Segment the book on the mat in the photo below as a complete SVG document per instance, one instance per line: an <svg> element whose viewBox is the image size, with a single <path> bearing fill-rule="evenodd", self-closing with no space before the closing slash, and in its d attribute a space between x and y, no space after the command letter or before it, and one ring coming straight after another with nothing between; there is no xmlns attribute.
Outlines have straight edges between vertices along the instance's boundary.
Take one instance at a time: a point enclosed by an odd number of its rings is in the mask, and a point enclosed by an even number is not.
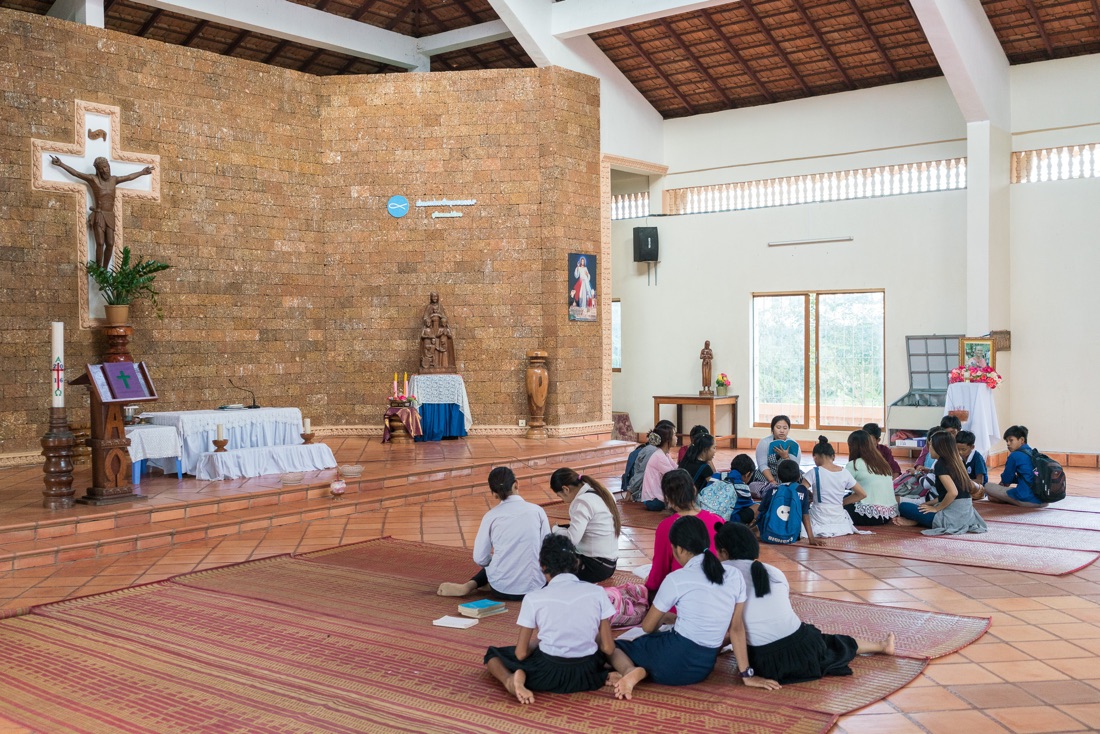
<svg viewBox="0 0 1100 734"><path fill-rule="evenodd" d="M480 618L502 613L506 611L506 607L503 602L495 601L488 599L478 600L457 605L459 613L467 617Z"/></svg>
<svg viewBox="0 0 1100 734"><path fill-rule="evenodd" d="M462 629L467 629L477 624L479 620L475 619L449 616L444 616L433 621L433 625L444 627Z"/></svg>

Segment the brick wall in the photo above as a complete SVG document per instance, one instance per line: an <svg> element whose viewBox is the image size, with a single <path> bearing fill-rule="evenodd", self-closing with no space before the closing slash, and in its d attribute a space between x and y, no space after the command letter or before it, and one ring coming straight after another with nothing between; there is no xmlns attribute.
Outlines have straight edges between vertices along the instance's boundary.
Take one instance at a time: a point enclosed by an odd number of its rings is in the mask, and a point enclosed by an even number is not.
<svg viewBox="0 0 1100 734"><path fill-rule="evenodd" d="M239 376L265 404L298 405L316 426L377 425L393 371L415 371L420 317L431 290L438 290L456 331L456 348L478 426L513 425L527 413L522 384L527 349L550 350L553 380L548 419L550 425L604 421L600 387L604 370L600 324L570 324L566 319L566 253L599 252L598 87L596 80L559 69L321 78L14 11L0 10L0 262L0 396L0 454L33 450L44 429L48 403L49 321L67 323L66 355L72 377L102 349L95 332L77 330L77 217L71 196L30 190L30 138L72 142L74 99L121 107L123 148L161 156L161 202L126 202L124 212L125 241L138 253L174 264L160 279L165 320L157 321L146 303L133 309L133 355L149 363L161 397L158 409L195 409L242 399L226 382ZM394 193L410 199L478 199L460 218L433 220L423 207L398 220L388 216L384 203ZM81 391L69 389L70 412L87 405Z"/></svg>

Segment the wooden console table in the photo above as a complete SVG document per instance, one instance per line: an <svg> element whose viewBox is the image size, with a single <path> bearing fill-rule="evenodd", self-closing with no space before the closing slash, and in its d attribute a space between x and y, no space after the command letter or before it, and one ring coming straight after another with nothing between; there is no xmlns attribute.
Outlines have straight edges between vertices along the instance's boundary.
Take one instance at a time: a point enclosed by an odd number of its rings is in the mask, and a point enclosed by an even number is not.
<svg viewBox="0 0 1100 734"><path fill-rule="evenodd" d="M737 430L737 395L717 396L703 396L697 395L690 395L654 396L654 425L661 420L660 411L661 406L667 404L676 405L676 432L681 437L687 434L683 429L683 405L692 405L709 406L709 428L717 443L722 440L729 439L731 448L736 448ZM726 435L719 435L716 425L716 410L719 405L731 405L731 433Z"/></svg>

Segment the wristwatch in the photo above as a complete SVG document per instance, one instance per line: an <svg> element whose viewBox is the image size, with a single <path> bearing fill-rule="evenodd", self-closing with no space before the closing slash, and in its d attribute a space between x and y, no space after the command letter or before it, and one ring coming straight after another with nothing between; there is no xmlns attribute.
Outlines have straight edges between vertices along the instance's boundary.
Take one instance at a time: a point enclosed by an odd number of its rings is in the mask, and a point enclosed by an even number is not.
<svg viewBox="0 0 1100 734"><path fill-rule="evenodd" d="M753 668L750 667L740 673L742 678L750 678L754 677L755 673Z"/></svg>

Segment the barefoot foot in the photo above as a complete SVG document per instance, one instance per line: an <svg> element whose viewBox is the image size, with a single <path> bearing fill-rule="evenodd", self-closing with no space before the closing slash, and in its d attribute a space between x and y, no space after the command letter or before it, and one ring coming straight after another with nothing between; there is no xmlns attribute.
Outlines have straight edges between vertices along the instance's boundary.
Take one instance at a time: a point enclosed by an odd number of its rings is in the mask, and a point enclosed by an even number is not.
<svg viewBox="0 0 1100 734"><path fill-rule="evenodd" d="M514 693L518 701L522 704L529 704L534 702L535 698L532 692L522 684L516 682L514 685Z"/></svg>
<svg viewBox="0 0 1100 734"><path fill-rule="evenodd" d="M436 595L450 597L459 597L464 596L470 593L474 590L471 586L473 582L467 582L462 584L446 582L439 585Z"/></svg>
<svg viewBox="0 0 1100 734"><path fill-rule="evenodd" d="M616 671L613 671L609 673L607 678L604 686L614 688L617 683L622 679L622 675Z"/></svg>
<svg viewBox="0 0 1100 734"><path fill-rule="evenodd" d="M909 527L918 525L917 521L902 517L898 516L891 519L892 524L903 527Z"/></svg>
<svg viewBox="0 0 1100 734"><path fill-rule="evenodd" d="M882 654L891 656L895 655L896 643L896 635L892 632L887 635L887 636L882 645Z"/></svg>
<svg viewBox="0 0 1100 734"><path fill-rule="evenodd" d="M616 698L628 700L632 699L632 692L635 686L645 678L647 671L643 668L635 668L615 682L614 689Z"/></svg>

